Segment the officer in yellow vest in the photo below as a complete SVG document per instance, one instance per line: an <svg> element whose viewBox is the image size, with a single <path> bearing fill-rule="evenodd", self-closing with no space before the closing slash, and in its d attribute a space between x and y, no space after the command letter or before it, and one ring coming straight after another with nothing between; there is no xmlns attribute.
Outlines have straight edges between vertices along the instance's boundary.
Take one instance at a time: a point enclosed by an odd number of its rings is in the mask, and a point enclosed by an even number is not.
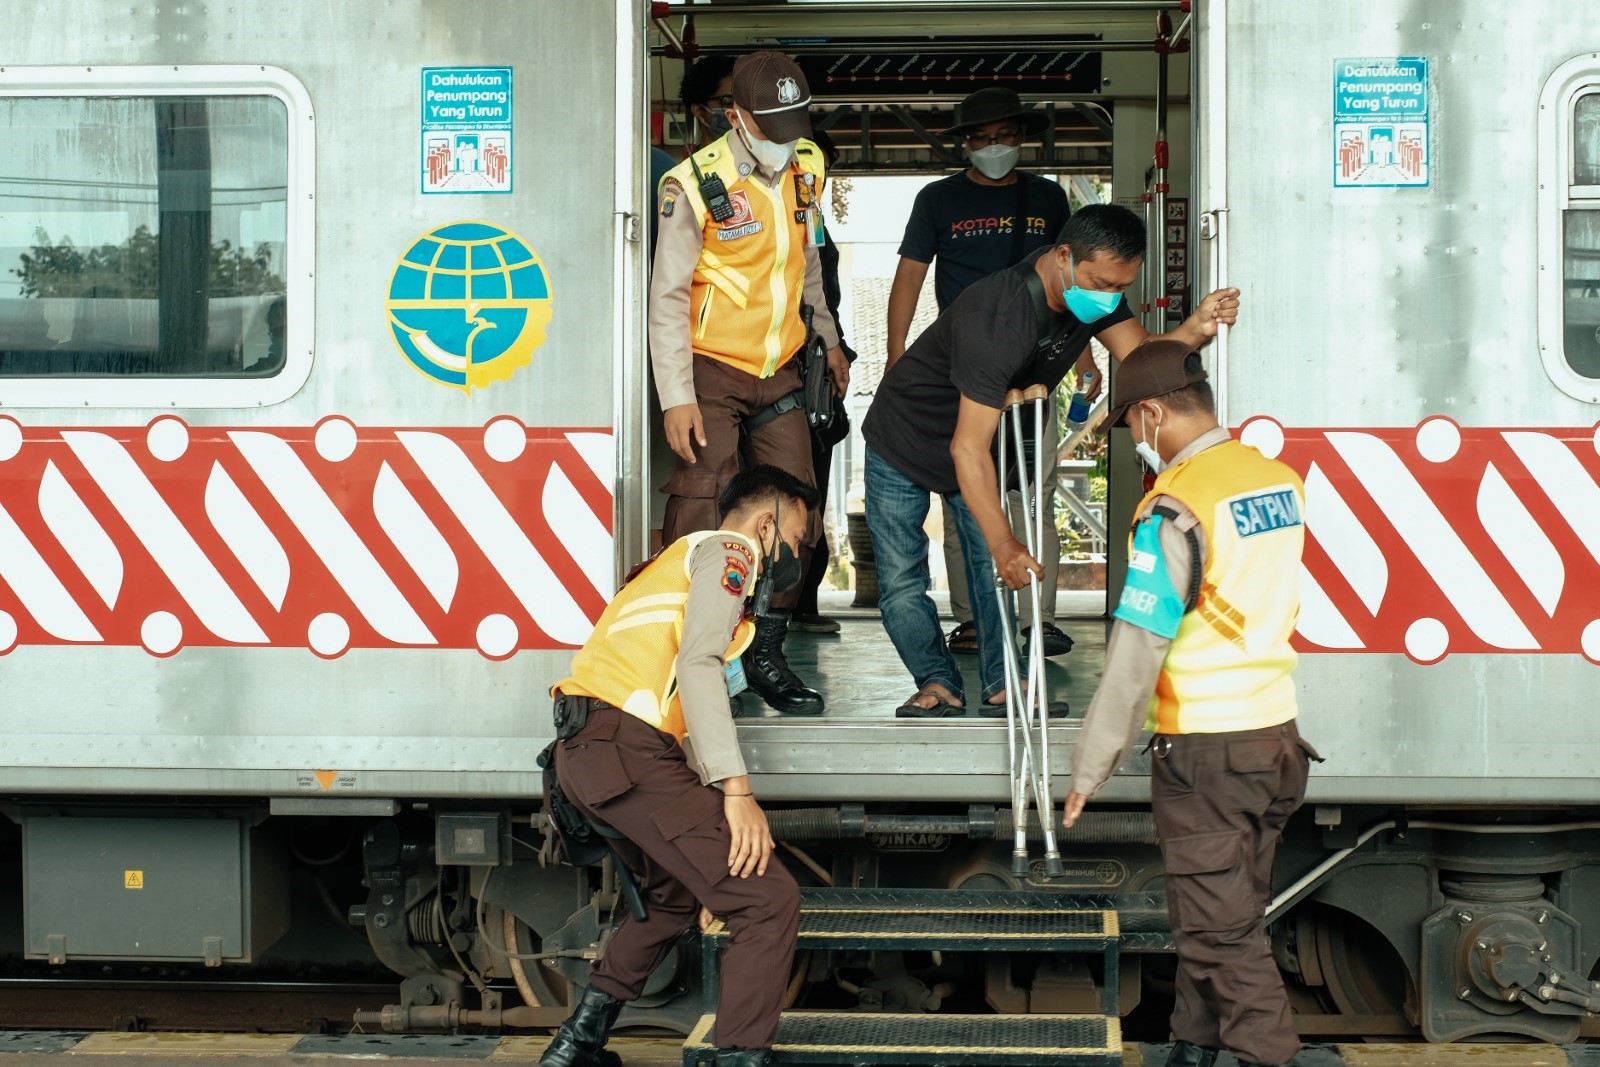
<svg viewBox="0 0 1600 1067"><path fill-rule="evenodd" d="M820 197L826 172L821 151L808 139L810 91L799 66L781 53L764 51L742 56L730 76L734 106L724 109L732 130L667 173L659 190L658 237L651 281L649 313L651 359L668 441L679 461L665 488L668 496L662 527L665 542L717 525L716 496L745 462L770 463L815 486L810 441L796 360L806 337L800 304L810 305L814 328L828 347L827 359L835 390L843 397L850 370L825 300L818 248L823 239ZM745 664L751 688L783 714L816 715L824 712L822 697L796 677L783 656L783 642L796 593L781 596L761 621ZM820 516L815 516L800 552L805 563L820 532Z"/></svg>
<svg viewBox="0 0 1600 1067"><path fill-rule="evenodd" d="M1220 1049L1232 1050L1243 1066L1290 1063L1300 1046L1280 976L1263 932L1274 854L1284 825L1303 800L1313 749L1298 736L1291 639L1299 609L1298 589L1304 533L1304 486L1292 469L1236 441L1218 424L1202 358L1181 341L1151 340L1135 348L1119 366L1105 429L1126 422L1142 461L1159 475L1137 510L1127 579L1116 610L1102 680L1084 720L1063 821L1070 828L1146 728L1153 730L1151 798L1165 869L1165 888L1179 964L1169 1067L1212 1067Z"/></svg>
<svg viewBox="0 0 1600 1067"><path fill-rule="evenodd" d="M645 920L625 917L591 971L589 986L541 1059L543 1067L598 1067L618 1062L603 1046L624 1003L637 997L669 948L693 922L701 905L723 918L731 934L724 956L715 1034L717 1067L763 1067L773 1039L790 974L799 909L799 887L781 863L770 863L774 843L739 750L727 695L742 687L739 661L770 595L797 586L802 573L797 552L817 503L814 491L795 477L768 464L737 473L721 493L722 525L675 540L631 579L604 611L594 633L573 660L571 675L556 686L558 728L554 767L562 790L585 817L623 835L611 845L637 879L648 909Z"/></svg>

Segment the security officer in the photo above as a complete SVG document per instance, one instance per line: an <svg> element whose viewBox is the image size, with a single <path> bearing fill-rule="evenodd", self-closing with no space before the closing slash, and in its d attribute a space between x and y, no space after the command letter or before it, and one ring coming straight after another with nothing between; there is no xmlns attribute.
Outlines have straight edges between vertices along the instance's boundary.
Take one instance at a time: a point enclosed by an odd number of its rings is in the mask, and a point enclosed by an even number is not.
<svg viewBox="0 0 1600 1067"><path fill-rule="evenodd" d="M1069 828L1126 755L1149 718L1152 804L1165 868L1165 891L1179 961L1169 1067L1210 1067L1224 1047L1244 1065L1288 1064L1300 1047L1279 972L1264 933L1274 854L1284 825L1303 799L1313 749L1298 736L1291 638L1297 620L1304 486L1292 469L1235 440L1218 425L1201 357L1180 340L1150 340L1133 350L1119 367L1106 428L1127 421L1139 456L1159 476L1136 512L1127 580L1115 613L1102 680L1087 713L1062 822Z"/></svg>
<svg viewBox="0 0 1600 1067"><path fill-rule="evenodd" d="M603 613L594 634L573 659L572 674L555 688L559 724L554 766L562 790L583 815L623 836L611 844L638 882L648 907L645 920L624 919L591 972L590 984L540 1062L545 1067L584 1067L615 1062L602 1049L622 1004L637 997L671 945L694 921L700 904L724 919L732 935L724 955L715 1035L718 1067L761 1067L766 1064L790 975L799 907L798 886L783 865L770 862L774 843L742 761L726 694L738 683L739 654L753 637L749 611L761 609L770 593L796 586L802 573L797 552L817 501L813 490L792 475L767 464L736 473L720 495L721 526L677 539L630 580Z"/></svg>
<svg viewBox="0 0 1600 1067"><path fill-rule="evenodd" d="M668 484L662 537L668 542L717 525L714 501L740 467L742 459L775 465L814 487L810 440L795 357L806 340L800 303L811 307L814 327L828 347L827 358L835 389L843 397L850 368L825 302L818 249L821 238L820 197L825 173L820 150L808 140L810 92L800 67L781 53L765 51L743 56L733 65L732 106L724 110L733 130L669 172L660 189L659 234L651 283L649 316L651 357L668 443L680 460ZM744 664L751 688L782 713L813 716L825 710L822 698L795 675L784 658L783 643L796 593L781 595L762 619ZM821 529L815 514L800 551L805 563Z"/></svg>

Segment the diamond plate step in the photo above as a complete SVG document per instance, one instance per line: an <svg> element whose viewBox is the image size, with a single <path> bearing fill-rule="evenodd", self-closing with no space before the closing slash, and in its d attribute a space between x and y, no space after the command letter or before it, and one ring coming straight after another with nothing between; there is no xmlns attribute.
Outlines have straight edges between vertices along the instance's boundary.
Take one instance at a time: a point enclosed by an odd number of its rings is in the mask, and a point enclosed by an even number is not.
<svg viewBox="0 0 1600 1067"><path fill-rule="evenodd" d="M1122 1063L1123 1045L1119 1019L1093 1015L1001 1015L792 1012L781 1016L771 1063L779 1064L922 1065L1075 1065L1079 1067L1116 1067ZM683 1067L712 1063L714 1015L704 1015L683 1046Z"/></svg>

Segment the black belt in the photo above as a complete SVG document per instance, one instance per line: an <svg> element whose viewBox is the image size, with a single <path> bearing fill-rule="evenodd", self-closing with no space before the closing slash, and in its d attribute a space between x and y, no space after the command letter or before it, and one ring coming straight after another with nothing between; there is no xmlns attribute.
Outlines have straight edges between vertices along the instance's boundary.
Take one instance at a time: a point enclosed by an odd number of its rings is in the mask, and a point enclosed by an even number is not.
<svg viewBox="0 0 1600 1067"><path fill-rule="evenodd" d="M557 740L568 740L583 730L591 714L602 709L616 710L615 706L597 698L580 695L570 695L558 692L554 699L552 714Z"/></svg>
<svg viewBox="0 0 1600 1067"><path fill-rule="evenodd" d="M805 396L803 390L796 390L744 419L743 426L747 433L752 432L782 415L794 410L803 409L805 405Z"/></svg>

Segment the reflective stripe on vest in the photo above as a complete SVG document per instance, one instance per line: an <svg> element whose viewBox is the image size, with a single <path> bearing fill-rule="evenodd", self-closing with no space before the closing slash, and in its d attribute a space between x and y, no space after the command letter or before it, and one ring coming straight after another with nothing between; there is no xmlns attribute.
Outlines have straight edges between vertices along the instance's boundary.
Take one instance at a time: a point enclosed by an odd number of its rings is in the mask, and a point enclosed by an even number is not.
<svg viewBox="0 0 1600 1067"><path fill-rule="evenodd" d="M593 634L574 658L570 676L555 687L567 694L595 697L617 707L681 741L688 734L677 686L676 665L690 583L690 563L696 546L709 539L735 541L747 547L753 560L758 550L745 537L722 529L692 533L672 544L618 593L602 614ZM731 659L746 650L754 634L754 623L741 619L732 636L725 658Z"/></svg>
<svg viewBox="0 0 1600 1067"><path fill-rule="evenodd" d="M1213 733L1260 729L1294 719L1298 707L1291 673L1298 659L1290 643L1299 610L1298 592L1304 536L1304 486L1292 469L1234 440L1207 449L1162 473L1136 513L1144 514L1157 496L1172 496L1195 514L1204 533L1207 555L1197 607L1184 616L1168 652L1149 711L1147 727L1162 733Z"/></svg>
<svg viewBox="0 0 1600 1067"><path fill-rule="evenodd" d="M720 177L736 210L734 218L719 223L711 218L688 159L668 172L683 188L682 205L694 213L702 228L702 251L691 278L690 306L695 310L691 335L693 351L762 378L772 377L801 348L805 334L799 311L805 284L805 223L795 218L803 207L797 189L807 175L812 179L809 196L819 203L826 176L820 148L808 140L797 142L796 158L774 187L739 173L728 135L694 154L693 162L705 177Z"/></svg>

